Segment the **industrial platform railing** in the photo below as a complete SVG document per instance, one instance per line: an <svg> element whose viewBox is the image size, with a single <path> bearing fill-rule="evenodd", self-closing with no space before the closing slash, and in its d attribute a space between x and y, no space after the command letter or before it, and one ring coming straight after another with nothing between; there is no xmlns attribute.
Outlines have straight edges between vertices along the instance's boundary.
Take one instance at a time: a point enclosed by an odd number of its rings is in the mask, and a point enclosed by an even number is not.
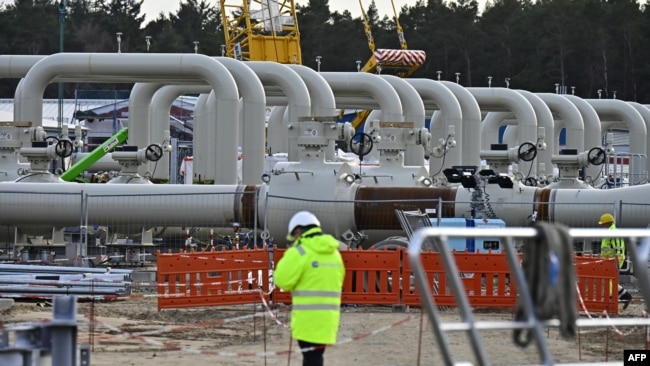
<svg viewBox="0 0 650 366"><path fill-rule="evenodd" d="M430 227L417 230L409 242L408 255L417 287L422 294L422 303L428 316L443 359L446 365L454 365L454 359L445 333L455 331L467 332L472 351L479 365L490 365L485 349L480 341L479 331L490 330L507 330L526 329L532 332L543 365L554 365L550 350L544 335L544 328L560 326L559 320L541 320L536 314L532 297L515 246L515 238L534 238L540 233L534 227L520 228L452 228ZM500 237L519 294L526 321L478 321L474 319L470 305L460 277L456 275L458 271L447 241L450 237ZM421 261L421 249L426 241L433 241L439 252L452 289L461 318L461 322L443 323L431 292L431 288ZM614 236L629 239L627 248L632 261L642 296L646 304L650 303L650 278L648 274L648 259L650 255L650 230L642 229L618 229ZM650 318L636 318L576 319L576 327L581 328L620 326L650 326ZM612 231L605 229L567 229L571 238L599 238L612 236Z"/></svg>

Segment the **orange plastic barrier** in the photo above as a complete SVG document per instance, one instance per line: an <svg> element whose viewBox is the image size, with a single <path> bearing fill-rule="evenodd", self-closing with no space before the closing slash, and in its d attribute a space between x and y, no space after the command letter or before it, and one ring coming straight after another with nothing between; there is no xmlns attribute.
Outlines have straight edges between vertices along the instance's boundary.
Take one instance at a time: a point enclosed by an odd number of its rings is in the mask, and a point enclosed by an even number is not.
<svg viewBox="0 0 650 366"><path fill-rule="evenodd" d="M401 280L401 251L377 250L353 250L341 252L346 269L346 275L343 287L342 302L348 304L373 304L396 305L400 303Z"/></svg>
<svg viewBox="0 0 650 366"><path fill-rule="evenodd" d="M400 303L400 286L392 286L400 283L400 269L401 251L375 250L350 250L341 252L346 271L342 292L342 302L348 304L367 304L396 305ZM291 303L291 296L289 292L275 291L272 295L272 300L281 303ZM275 249L273 258L276 263L282 256L285 250Z"/></svg>
<svg viewBox="0 0 650 366"><path fill-rule="evenodd" d="M158 254L158 309L172 308L260 303L260 290L269 291L269 270L271 266L268 249L246 250L220 251ZM420 306L422 302L420 293L415 285L411 267L404 250L349 250L341 252L346 268L346 275L342 291L342 302L348 304L400 305ZM515 306L517 295L515 284L511 277L505 253L477 253L455 252L453 254L470 305L476 307L496 307L507 308ZM592 312L606 311L611 314L618 314L617 288L618 274L614 259L586 256L575 256L579 292L587 309ZM456 301L439 255L435 252L423 252L420 257L436 303L441 306L456 306ZM274 303L291 303L291 294L277 289L269 297ZM273 248L272 261L277 264L285 250Z"/></svg>
<svg viewBox="0 0 650 366"><path fill-rule="evenodd" d="M515 281L510 281L510 273L505 254L499 254L454 252L453 255L470 304L477 307L513 307L516 299ZM441 306L455 306L456 302L454 297L441 259L437 252L423 252L421 256L424 269L433 294L435 303ZM417 306L422 305L421 296L415 285L411 267L408 260L403 260L403 270L406 286L410 291L403 291L402 298L403 304Z"/></svg>
<svg viewBox="0 0 650 366"><path fill-rule="evenodd" d="M454 252L454 256L470 305L477 307L512 307L516 304L517 293L514 280L510 279L510 272L505 254L497 254ZM574 260L576 265L576 276L578 280L578 288L587 310L591 312L600 312L605 310L611 314L618 314L617 290L618 282L618 274L614 259L603 259L599 257L575 256ZM455 299L447 282L448 278L438 253L432 252L421 253L422 263L436 304L442 306L455 306ZM406 305L421 306L421 295L415 286L411 268L409 262L405 260L403 270L405 281L404 289L410 289L402 292L402 303ZM584 310L580 304L579 310Z"/></svg>
<svg viewBox="0 0 650 366"><path fill-rule="evenodd" d="M157 253L158 309L207 306L245 304L261 302L260 292L255 290L269 289L269 255L267 249L251 249L253 250L207 251L180 253Z"/></svg>
<svg viewBox="0 0 650 366"><path fill-rule="evenodd" d="M607 259L595 256L575 256L576 272L578 279L578 289L587 309L591 312L599 312L606 311L610 314L618 314L619 309L618 304L618 270L615 258ZM580 310L584 310L581 305Z"/></svg>

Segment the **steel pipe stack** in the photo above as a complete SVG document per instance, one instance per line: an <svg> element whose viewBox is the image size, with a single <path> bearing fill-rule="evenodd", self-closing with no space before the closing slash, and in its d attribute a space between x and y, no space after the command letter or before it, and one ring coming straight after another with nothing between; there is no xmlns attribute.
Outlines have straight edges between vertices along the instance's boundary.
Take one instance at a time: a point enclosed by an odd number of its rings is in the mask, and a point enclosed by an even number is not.
<svg viewBox="0 0 650 366"><path fill-rule="evenodd" d="M0 264L0 297L10 297L51 298L58 295L74 295L80 298L87 298L102 299L131 296L132 270L105 268L107 269L52 266L44 266Z"/></svg>

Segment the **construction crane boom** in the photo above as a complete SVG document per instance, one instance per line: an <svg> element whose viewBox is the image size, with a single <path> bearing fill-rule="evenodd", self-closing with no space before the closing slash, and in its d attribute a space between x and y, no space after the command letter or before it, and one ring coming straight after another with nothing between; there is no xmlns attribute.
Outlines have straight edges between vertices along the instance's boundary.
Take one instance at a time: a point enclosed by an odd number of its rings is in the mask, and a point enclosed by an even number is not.
<svg viewBox="0 0 650 366"><path fill-rule="evenodd" d="M400 23L399 22L398 16L395 8L394 1L395 0L391 0L392 7L394 15L395 22L396 24L398 37L400 44L402 50L407 50L408 46L406 42L403 29Z"/></svg>
<svg viewBox="0 0 650 366"><path fill-rule="evenodd" d="M376 49L374 38L372 34L371 26L368 20L361 0L359 0L364 24L364 30L368 41L368 45L371 52L371 56L359 71L379 74L383 72L391 73L400 77L407 77L413 74L424 62L426 58L425 52L420 50L409 50L405 38L403 29L399 21L393 0L391 2L399 41L401 49ZM357 115L351 123L354 128L357 128L363 124L370 113L369 110L357 111Z"/></svg>
<svg viewBox="0 0 650 366"><path fill-rule="evenodd" d="M359 4L361 8L364 25L364 30L368 41L368 45L371 52L374 53L376 48L374 40L372 33L371 27L369 23L366 15L363 9L362 1L360 0L359 0Z"/></svg>

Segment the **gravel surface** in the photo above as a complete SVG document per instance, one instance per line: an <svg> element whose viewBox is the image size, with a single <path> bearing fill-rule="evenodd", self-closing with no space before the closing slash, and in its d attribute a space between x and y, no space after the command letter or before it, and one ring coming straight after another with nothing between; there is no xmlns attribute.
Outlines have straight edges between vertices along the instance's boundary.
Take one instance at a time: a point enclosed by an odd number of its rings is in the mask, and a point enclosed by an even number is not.
<svg viewBox="0 0 650 366"><path fill-rule="evenodd" d="M289 307L279 307L276 318L263 311L261 305L249 305L157 311L156 297L134 297L127 299L94 303L82 302L78 304L79 343L91 344L91 364L96 366L133 365L143 366L190 365L300 365L301 356L295 353L298 344L291 340L286 325L289 321ZM428 319L419 308L402 309L374 306L348 306L343 309L338 345L327 348L325 355L327 365L439 365L443 362ZM560 363L622 360L622 349L643 349L646 328L620 330L630 335L620 336L612 329L583 329L574 340L563 340L556 329L547 330L545 339L550 345L555 362ZM540 360L535 345L522 348L514 346L512 330L481 331L481 342L486 350L488 358L493 365L539 364ZM44 321L51 318L52 308L42 302L19 302L11 309L0 312L0 321L5 327L24 322ZM448 332L448 343L453 352L454 361L476 362L466 334L462 332ZM474 316L478 321L512 320L512 311L495 311L491 309L476 309ZM446 323L460 321L455 308L441 311L442 321ZM640 316L644 308L641 304L634 303L620 316ZM96 319L94 326L89 319Z"/></svg>

